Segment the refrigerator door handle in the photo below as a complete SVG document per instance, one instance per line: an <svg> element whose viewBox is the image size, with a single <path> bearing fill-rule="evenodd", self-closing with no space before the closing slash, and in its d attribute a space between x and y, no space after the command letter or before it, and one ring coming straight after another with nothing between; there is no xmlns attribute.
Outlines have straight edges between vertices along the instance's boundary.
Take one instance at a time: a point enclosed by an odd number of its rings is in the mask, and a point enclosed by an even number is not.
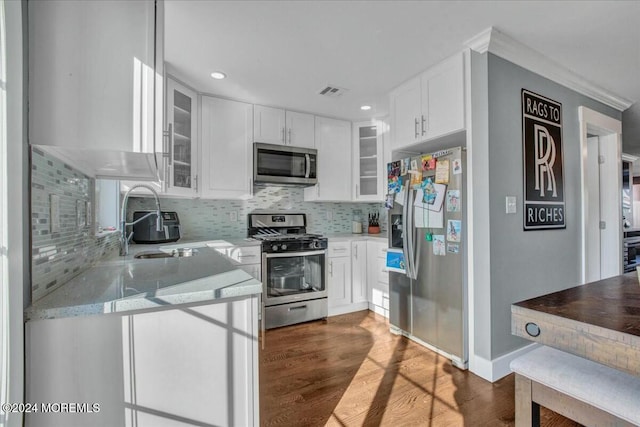
<svg viewBox="0 0 640 427"><path fill-rule="evenodd" d="M408 251L408 257L407 264L409 267L409 271L410 273L409 278L416 279L417 275L414 261L416 256L415 239L414 217L413 200L413 190L409 188L408 207L407 229Z"/></svg>
<svg viewBox="0 0 640 427"><path fill-rule="evenodd" d="M408 239L408 231L407 227L408 221L407 214L408 216L408 208L409 191L409 186L406 184L402 212L402 224L401 228L402 238L402 243L403 255L405 262L405 275L410 278L411 277L410 270L409 262Z"/></svg>

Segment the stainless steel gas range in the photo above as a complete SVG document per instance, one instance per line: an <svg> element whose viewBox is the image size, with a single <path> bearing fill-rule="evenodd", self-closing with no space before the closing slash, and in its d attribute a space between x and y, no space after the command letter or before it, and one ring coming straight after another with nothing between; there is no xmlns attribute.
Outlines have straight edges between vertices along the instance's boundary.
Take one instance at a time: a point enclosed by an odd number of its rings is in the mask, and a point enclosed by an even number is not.
<svg viewBox="0 0 640 427"><path fill-rule="evenodd" d="M306 233L306 214L257 213L249 215L249 236L262 241L262 274L263 282L264 324L267 329L328 317L327 293L327 239L319 235Z"/></svg>

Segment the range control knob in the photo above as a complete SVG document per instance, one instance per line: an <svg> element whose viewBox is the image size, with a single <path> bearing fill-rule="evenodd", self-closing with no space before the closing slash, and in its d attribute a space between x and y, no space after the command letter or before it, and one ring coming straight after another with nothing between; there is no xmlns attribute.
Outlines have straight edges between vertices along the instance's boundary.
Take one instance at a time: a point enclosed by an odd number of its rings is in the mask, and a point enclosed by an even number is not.
<svg viewBox="0 0 640 427"><path fill-rule="evenodd" d="M287 245L286 244L282 244L281 247L282 250L286 250L287 249Z"/></svg>
<svg viewBox="0 0 640 427"><path fill-rule="evenodd" d="M312 250L313 249L317 248L317 243L316 241L312 241L309 246Z"/></svg>
<svg viewBox="0 0 640 427"><path fill-rule="evenodd" d="M273 251L277 251L278 249L278 245L273 245L272 248Z"/></svg>

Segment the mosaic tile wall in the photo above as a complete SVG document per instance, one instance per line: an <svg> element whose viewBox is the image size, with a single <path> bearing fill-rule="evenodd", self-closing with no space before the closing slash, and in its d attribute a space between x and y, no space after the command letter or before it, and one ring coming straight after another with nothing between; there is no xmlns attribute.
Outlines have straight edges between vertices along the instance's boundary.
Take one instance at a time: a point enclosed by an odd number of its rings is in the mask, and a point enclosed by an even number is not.
<svg viewBox="0 0 640 427"><path fill-rule="evenodd" d="M308 224L307 228L310 233L326 234L351 232L354 213L359 212L366 223L367 213L380 213L381 228L386 231L386 211L383 204L308 202L303 202L303 189L294 187L255 187L254 199L242 200L171 199L161 198L161 207L162 211L177 211L182 227L183 239L195 240L229 239L239 239L247 237L247 214L256 211L285 211L306 213ZM136 197L129 200L128 215L131 219L133 211L156 209L152 198ZM230 221L230 212L237 212L238 221ZM329 211L332 218L327 220Z"/></svg>
<svg viewBox="0 0 640 427"><path fill-rule="evenodd" d="M91 264L104 256L108 256L118 251L118 243L119 233L113 233L99 237L94 236L92 222L87 220L86 209L95 206L94 195L94 180L48 154L34 148L32 154L31 187L32 245L32 302L51 292L77 275L90 268ZM57 195L59 199L60 229L56 232L51 232L51 195Z"/></svg>

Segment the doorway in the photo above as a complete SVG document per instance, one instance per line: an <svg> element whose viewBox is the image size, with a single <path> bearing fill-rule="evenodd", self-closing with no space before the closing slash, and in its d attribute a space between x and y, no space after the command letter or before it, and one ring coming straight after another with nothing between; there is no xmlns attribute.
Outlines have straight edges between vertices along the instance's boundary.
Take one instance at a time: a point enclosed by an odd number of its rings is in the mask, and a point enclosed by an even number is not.
<svg viewBox="0 0 640 427"><path fill-rule="evenodd" d="M581 146L582 160L581 164L582 228L581 246L582 250L581 282L586 283L622 274L622 228L621 173L622 169L621 158L621 122L610 117L584 107L579 107L579 116L581 131Z"/></svg>

